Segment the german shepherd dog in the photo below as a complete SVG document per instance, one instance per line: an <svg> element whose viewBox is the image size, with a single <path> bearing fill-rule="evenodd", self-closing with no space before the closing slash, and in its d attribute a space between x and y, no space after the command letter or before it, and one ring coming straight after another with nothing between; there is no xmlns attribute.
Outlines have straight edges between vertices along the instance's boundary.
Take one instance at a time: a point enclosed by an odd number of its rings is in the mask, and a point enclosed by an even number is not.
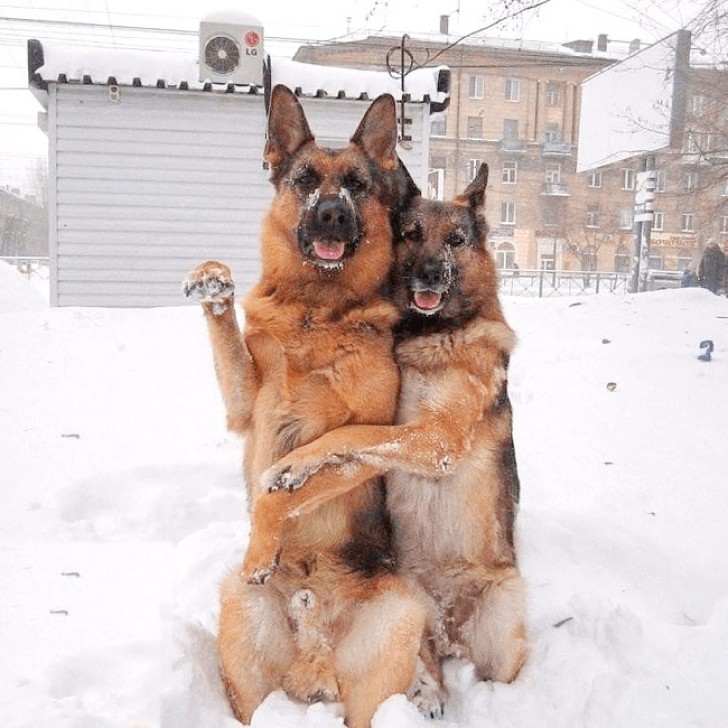
<svg viewBox="0 0 728 728"><path fill-rule="evenodd" d="M387 473L387 503L394 525L399 570L419 593L429 612L417 678L408 693L425 713L440 714L444 697L441 668L444 657L465 657L475 665L480 678L509 682L516 677L526 656L525 587L518 570L514 542L514 518L520 491L512 433L512 414L507 387L507 368L515 337L504 318L497 296L497 279L494 263L486 247L487 226L483 214L488 169L485 164L461 196L448 203L417 198L404 214L397 248L395 299L404 316L397 328L396 356L402 376L396 426L349 426L335 430L285 456L264 475L263 483L270 491L266 510L268 549L275 543L275 533L294 524L298 516L380 473ZM262 564L271 559L261 548L256 557Z"/></svg>
<svg viewBox="0 0 728 728"><path fill-rule="evenodd" d="M396 154L396 115L393 97L385 95L372 102L348 146L340 151L319 148L295 94L281 85L272 90L265 152L276 194L262 225L262 278L244 300L245 326L241 335L233 308L233 285L229 269L214 260L204 263L189 274L184 290L199 295L210 334L218 380L227 412L229 428L246 436L244 470L251 510L251 547L241 568L222 582L218 646L224 684L235 715L246 724L267 694L281 688L300 700L341 699L349 728L367 728L380 701L406 689L413 679L427 612L394 570L391 523L387 514L383 479L376 474L355 490L297 517L276 538L271 560L259 566L254 547L267 530L261 476L279 457L333 429L352 424L391 424L394 420L400 377L393 356L393 327L399 317L395 305L383 295L393 261L392 216L416 189Z"/></svg>

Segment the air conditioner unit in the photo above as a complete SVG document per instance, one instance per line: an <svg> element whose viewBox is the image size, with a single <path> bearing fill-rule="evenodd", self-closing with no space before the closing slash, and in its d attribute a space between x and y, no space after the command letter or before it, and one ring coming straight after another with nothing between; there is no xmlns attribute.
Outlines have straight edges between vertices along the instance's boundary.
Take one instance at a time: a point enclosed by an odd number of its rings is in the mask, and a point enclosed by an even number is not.
<svg viewBox="0 0 728 728"><path fill-rule="evenodd" d="M263 29L260 21L248 14L233 10L227 10L210 14L201 21L199 36L199 56L200 82L206 82L243 85L263 85Z"/></svg>

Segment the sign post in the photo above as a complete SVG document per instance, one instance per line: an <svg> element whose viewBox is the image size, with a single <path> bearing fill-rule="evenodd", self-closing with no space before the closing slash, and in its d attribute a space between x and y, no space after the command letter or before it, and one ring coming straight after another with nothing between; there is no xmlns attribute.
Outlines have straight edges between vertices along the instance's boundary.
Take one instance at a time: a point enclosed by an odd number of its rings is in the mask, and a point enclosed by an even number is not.
<svg viewBox="0 0 728 728"><path fill-rule="evenodd" d="M634 219L635 225L635 255L630 288L630 292L643 292L647 290L647 284L649 269L649 263L651 231L654 213L654 200L657 174L654 168L655 160L653 155L642 157L642 169L637 175L635 195Z"/></svg>

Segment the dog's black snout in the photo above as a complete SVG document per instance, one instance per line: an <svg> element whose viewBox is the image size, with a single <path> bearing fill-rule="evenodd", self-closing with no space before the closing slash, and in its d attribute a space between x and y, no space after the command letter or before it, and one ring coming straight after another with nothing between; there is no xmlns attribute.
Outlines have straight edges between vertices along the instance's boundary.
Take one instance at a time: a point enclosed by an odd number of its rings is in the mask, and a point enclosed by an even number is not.
<svg viewBox="0 0 728 728"><path fill-rule="evenodd" d="M350 232L352 225L352 215L347 205L338 199L332 200L324 200L319 203L316 209L315 218L315 223L320 233L328 234L329 236L338 237L345 236Z"/></svg>
<svg viewBox="0 0 728 728"><path fill-rule="evenodd" d="M447 281L447 273L445 264L441 259L430 258L421 262L417 274L417 278L421 285L432 290L437 290L443 287Z"/></svg>

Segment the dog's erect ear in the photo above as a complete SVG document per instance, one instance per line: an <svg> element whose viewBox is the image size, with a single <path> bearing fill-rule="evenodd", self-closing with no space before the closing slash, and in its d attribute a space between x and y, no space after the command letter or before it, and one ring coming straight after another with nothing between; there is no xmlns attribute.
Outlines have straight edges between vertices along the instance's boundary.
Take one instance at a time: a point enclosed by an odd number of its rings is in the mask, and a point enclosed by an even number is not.
<svg viewBox="0 0 728 728"><path fill-rule="evenodd" d="M282 85L276 85L272 90L270 102L270 109L268 121L268 135L263 156L265 161L275 170L284 160L290 158L304 143L315 140L299 102L293 91Z"/></svg>
<svg viewBox="0 0 728 728"><path fill-rule="evenodd" d="M398 161L396 152L397 134L396 108L394 99L389 93L380 96L370 105L351 140L384 169L390 171L395 169Z"/></svg>
<svg viewBox="0 0 728 728"><path fill-rule="evenodd" d="M458 204L471 207L475 212L481 212L485 202L485 192L487 184L489 170L487 163L482 163L479 168L474 179L466 188L463 193L456 198L455 202Z"/></svg>

